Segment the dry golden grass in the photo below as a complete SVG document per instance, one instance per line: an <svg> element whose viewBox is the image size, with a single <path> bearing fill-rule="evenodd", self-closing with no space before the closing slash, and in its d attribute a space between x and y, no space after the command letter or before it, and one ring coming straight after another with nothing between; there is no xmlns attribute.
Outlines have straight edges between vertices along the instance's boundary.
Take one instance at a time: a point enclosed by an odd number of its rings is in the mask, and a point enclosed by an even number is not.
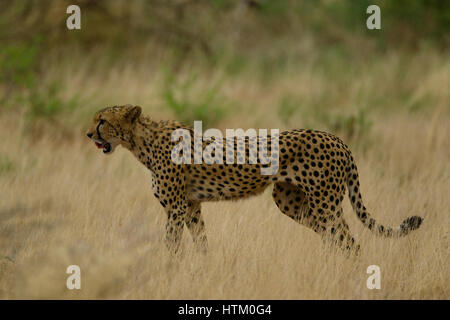
<svg viewBox="0 0 450 320"><path fill-rule="evenodd" d="M209 252L205 257L194 251L188 231L183 236L183 257L175 259L169 255L162 240L166 215L151 193L149 173L125 150L119 149L112 156L105 156L82 136L69 143L55 142L51 135L33 143L19 132L21 120L2 117L0 125L4 139L0 152L8 155L15 165L14 171L1 174L0 187L2 198L0 209L0 298L99 298L220 299L224 298L255 299L315 299L432 298L445 299L449 298L449 187L449 135L447 123L438 117L432 122L411 118L407 122L394 118L375 125L376 143L364 154L356 154L360 172L363 195L367 206L379 222L396 226L408 215L422 215L425 219L423 226L406 238L389 240L378 238L362 227L346 201L345 216L353 233L362 245L362 256L356 259L346 259L339 252L327 249L316 234L281 214L273 203L269 191L261 196L236 202L211 203L203 206L210 246ZM82 290L69 291L65 286L67 265L78 264L82 271ZM380 265L382 274L382 290L366 289L366 268L373 264Z"/></svg>
<svg viewBox="0 0 450 320"><path fill-rule="evenodd" d="M419 215L425 219L420 229L401 239L380 239L362 226L345 200L344 215L354 236L361 243L362 253L359 258L347 259L340 252L326 247L315 233L289 219L278 211L268 190L261 196L236 202L207 203L203 207L209 241L209 252L205 257L195 252L190 236L185 229L181 258L172 258L164 245L165 213L151 192L150 173L121 147L112 156L105 156L83 135L88 117L105 104L136 103L157 118L174 117L162 108L157 84L160 79L154 69L128 66L101 73L104 67L87 64L47 64L41 81L43 85L56 78L67 87L63 93L67 98L78 92L91 103L62 119L75 128L67 136L44 124L38 139L27 131L23 116L7 111L0 113L0 151L3 165L0 174L0 298L192 299L450 299L449 215L450 159L448 94L450 65L448 58L431 55L415 57L408 77L399 82L394 73L401 67L400 56L393 55L356 79L346 78L342 81L330 81L327 76L312 72L312 66L306 63L299 73L288 75L266 88L249 75L225 82L221 94L242 101L243 108L221 122L218 127L284 127L274 106L286 92L294 92L311 100L326 93L333 97L334 112L351 110L370 95L388 96L401 87L416 88L413 100L426 97L435 104L427 112L409 113L405 111L379 112L373 115L373 127L365 146L361 149L349 142L358 164L364 201L371 214L382 224L397 226L408 216ZM73 264L80 265L82 274L82 290L66 289L66 267ZM382 275L381 290L368 290L366 268L374 264L380 266ZM201 78L198 91L212 78L221 76L219 71ZM297 115L295 126L302 127L304 123Z"/></svg>

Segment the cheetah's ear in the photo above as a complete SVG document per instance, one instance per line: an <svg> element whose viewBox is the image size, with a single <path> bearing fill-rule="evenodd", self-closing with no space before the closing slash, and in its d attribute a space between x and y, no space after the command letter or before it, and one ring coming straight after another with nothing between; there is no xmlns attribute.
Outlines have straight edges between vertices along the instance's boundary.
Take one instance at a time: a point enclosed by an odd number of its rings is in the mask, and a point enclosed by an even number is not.
<svg viewBox="0 0 450 320"><path fill-rule="evenodd" d="M132 123L136 121L140 115L142 111L142 108L139 106L129 106L129 107L126 114L126 118Z"/></svg>

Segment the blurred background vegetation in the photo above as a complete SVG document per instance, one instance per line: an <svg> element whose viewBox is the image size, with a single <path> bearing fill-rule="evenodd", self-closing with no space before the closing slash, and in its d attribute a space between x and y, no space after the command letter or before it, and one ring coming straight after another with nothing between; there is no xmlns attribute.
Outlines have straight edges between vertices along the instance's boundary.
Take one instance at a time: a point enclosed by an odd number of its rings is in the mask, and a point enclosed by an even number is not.
<svg viewBox="0 0 450 320"><path fill-rule="evenodd" d="M55 128L59 135L71 135L74 127L81 129L87 125L94 111L104 106L128 103L141 105L157 118L170 117L186 122L202 119L206 126L231 127L259 126L264 127L311 127L331 131L358 141L368 135L373 119L395 113L428 115L438 108L448 115L448 89L450 26L450 1L432 0L343 1L339 0L123 0L12 0L0 2L0 112L2 116L17 114L26 122L25 129L34 133ZM66 29L66 7L75 3L81 7L81 30ZM367 8L372 3L381 7L381 30L366 29Z"/></svg>
<svg viewBox="0 0 450 320"><path fill-rule="evenodd" d="M449 245L450 133L450 0L37 0L0 0L0 298L115 298L312 299L449 299ZM347 221L365 249L357 262L330 254L312 232L302 231L287 218L281 218L269 195L254 200L220 205L220 215L215 204L205 204L206 224L210 234L211 254L206 260L190 254L193 242L185 235L187 254L175 264L163 244L165 216L156 198L149 196L149 174L124 150L106 159L85 134L97 109L128 103L142 106L145 113L157 119L177 119L191 125L193 120L204 120L203 128L312 128L336 133L349 145L357 162L366 205L383 224L396 225L408 215L426 216L423 228L403 241L376 240L351 216ZM366 280L365 267L376 262L387 271L382 290L361 290ZM66 266L75 263L86 269L82 293L65 290ZM66 29L67 9L72 3L81 7L81 30ZM381 7L381 30L366 29L367 9L372 3ZM343 211L351 212L347 201Z"/></svg>

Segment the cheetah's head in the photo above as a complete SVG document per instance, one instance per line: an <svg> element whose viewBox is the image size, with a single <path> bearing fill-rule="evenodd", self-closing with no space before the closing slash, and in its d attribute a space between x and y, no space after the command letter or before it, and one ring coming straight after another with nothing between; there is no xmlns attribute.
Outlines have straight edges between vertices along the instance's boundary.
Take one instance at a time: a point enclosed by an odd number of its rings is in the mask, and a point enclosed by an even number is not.
<svg viewBox="0 0 450 320"><path fill-rule="evenodd" d="M141 107L137 106L126 105L122 106L116 106L103 109L97 112L94 117L94 125L88 130L87 135L90 139L94 141L96 145L99 149L103 149L103 153L110 154L115 150L116 146L120 144L124 146L128 146L133 135L132 133L136 123L136 121L139 117L141 113Z"/></svg>

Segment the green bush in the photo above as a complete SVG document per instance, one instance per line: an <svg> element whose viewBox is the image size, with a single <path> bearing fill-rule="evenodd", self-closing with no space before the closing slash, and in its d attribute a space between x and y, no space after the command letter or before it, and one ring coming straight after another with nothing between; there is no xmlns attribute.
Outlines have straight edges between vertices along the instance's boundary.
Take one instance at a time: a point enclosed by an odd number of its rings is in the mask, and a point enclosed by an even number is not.
<svg viewBox="0 0 450 320"><path fill-rule="evenodd" d="M6 89L4 95L0 100L2 106L8 106L8 101L12 98L17 98L17 94L22 92L27 89L31 90L35 87L36 79L36 71L38 63L39 40L35 40L29 45L21 43L17 44L10 44L0 48L0 81Z"/></svg>
<svg viewBox="0 0 450 320"><path fill-rule="evenodd" d="M70 111L74 109L78 103L78 96L73 97L67 101L61 97L62 87L55 82L42 88L42 84L39 84L39 58L42 48L42 37L37 37L29 44L24 43L10 44L0 49L0 80L6 89L5 94L0 100L3 107L20 106L26 110L27 119L29 123L38 118L53 119L56 115L65 111Z"/></svg>
<svg viewBox="0 0 450 320"><path fill-rule="evenodd" d="M73 110L78 104L78 96L73 96L70 100L66 101L60 97L61 87L57 83L53 83L42 91L35 90L31 90L27 97L28 103L28 107L27 114L30 121L34 120L38 118L54 119L55 116L63 112L69 112Z"/></svg>
<svg viewBox="0 0 450 320"><path fill-rule="evenodd" d="M174 112L178 120L188 125L192 125L194 120L202 120L204 127L212 126L224 118L226 111L226 106L223 98L219 97L218 93L220 90L221 80L209 87L194 91L197 77L193 76L187 80L181 83L177 83L173 75L169 75L166 81L166 84L163 90L163 99L167 107Z"/></svg>
<svg viewBox="0 0 450 320"><path fill-rule="evenodd" d="M299 107L299 102L293 97L289 95L284 95L279 103L278 110L278 112L279 116L283 123L287 125L291 125L291 122L294 115L297 111Z"/></svg>
<svg viewBox="0 0 450 320"><path fill-rule="evenodd" d="M15 168L15 166L12 160L8 157L5 155L1 155L0 153L0 175L6 173L13 171Z"/></svg>

